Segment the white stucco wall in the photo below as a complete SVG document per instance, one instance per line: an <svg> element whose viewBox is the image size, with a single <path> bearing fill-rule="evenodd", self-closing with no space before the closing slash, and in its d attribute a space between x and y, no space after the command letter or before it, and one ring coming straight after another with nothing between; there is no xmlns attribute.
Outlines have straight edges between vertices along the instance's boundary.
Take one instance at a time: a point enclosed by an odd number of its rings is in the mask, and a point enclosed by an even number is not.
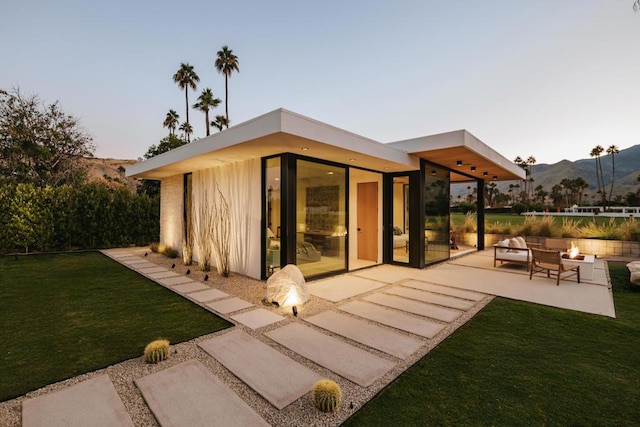
<svg viewBox="0 0 640 427"><path fill-rule="evenodd" d="M182 241L183 211L183 175L177 175L161 180L160 219L160 242L181 251Z"/></svg>

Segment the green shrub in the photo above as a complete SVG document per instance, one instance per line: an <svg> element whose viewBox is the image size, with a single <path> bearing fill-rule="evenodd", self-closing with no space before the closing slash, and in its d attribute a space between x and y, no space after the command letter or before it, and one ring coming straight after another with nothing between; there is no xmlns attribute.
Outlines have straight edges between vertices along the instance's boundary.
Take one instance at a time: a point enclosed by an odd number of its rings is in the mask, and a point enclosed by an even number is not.
<svg viewBox="0 0 640 427"><path fill-rule="evenodd" d="M164 251L162 253L169 258L177 258L179 254L178 250L169 246L164 247Z"/></svg>
<svg viewBox="0 0 640 427"><path fill-rule="evenodd" d="M340 386L336 383L328 379L321 379L314 384L311 392L311 396L315 406L320 410L324 412L336 412L341 403L342 395Z"/></svg>
<svg viewBox="0 0 640 427"><path fill-rule="evenodd" d="M512 205L512 212L519 215L523 213L524 212L528 211L529 207L524 203L516 203Z"/></svg>
<svg viewBox="0 0 640 427"><path fill-rule="evenodd" d="M168 358L169 354L169 341L167 340L161 339L153 341L146 346L144 352L144 358L146 363L151 363L155 364Z"/></svg>

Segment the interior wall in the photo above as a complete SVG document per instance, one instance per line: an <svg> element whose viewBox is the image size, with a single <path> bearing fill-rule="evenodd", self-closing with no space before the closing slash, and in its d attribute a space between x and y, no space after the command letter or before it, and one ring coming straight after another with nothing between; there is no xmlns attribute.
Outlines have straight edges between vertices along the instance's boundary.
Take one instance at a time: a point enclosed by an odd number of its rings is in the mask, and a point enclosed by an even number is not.
<svg viewBox="0 0 640 427"><path fill-rule="evenodd" d="M230 245L229 264L231 271L247 275L254 278L260 279L261 253L261 197L261 159L253 159L219 167L200 170L193 172L193 194L194 212L198 210L205 199L210 205L216 197L217 189L222 193L229 207L230 225ZM197 215L194 215L194 230L198 233ZM194 260L198 259L199 254L194 249ZM211 264L215 266L215 259L211 259Z"/></svg>
<svg viewBox="0 0 640 427"><path fill-rule="evenodd" d="M358 209L357 188L357 184L363 182L377 182L378 184L378 242L378 253L377 262L382 263L383 242L382 238L383 234L382 220L383 191L382 174L367 171L354 168L349 168L349 223L348 227L349 233L349 258L353 259L357 259L358 254L357 221Z"/></svg>
<svg viewBox="0 0 640 427"><path fill-rule="evenodd" d="M161 180L160 195L160 242L178 250L181 252L182 248L183 207L183 175L181 174L166 178Z"/></svg>
<svg viewBox="0 0 640 427"><path fill-rule="evenodd" d="M408 231L403 223L405 220L404 186L406 185L402 182L394 182L393 187L393 226L401 229L404 233L408 233Z"/></svg>

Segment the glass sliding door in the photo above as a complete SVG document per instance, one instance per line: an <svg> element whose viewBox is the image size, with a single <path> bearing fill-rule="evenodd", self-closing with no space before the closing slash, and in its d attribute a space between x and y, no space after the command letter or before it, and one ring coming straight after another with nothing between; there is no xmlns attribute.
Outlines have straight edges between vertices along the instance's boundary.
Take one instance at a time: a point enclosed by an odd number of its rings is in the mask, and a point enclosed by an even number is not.
<svg viewBox="0 0 640 427"><path fill-rule="evenodd" d="M265 164L265 193L266 200L264 213L266 230L265 237L266 235L266 260L265 265L267 277L281 267L281 237L282 233L281 224L281 184L280 180L281 174L281 157L266 159Z"/></svg>
<svg viewBox="0 0 640 427"><path fill-rule="evenodd" d="M299 159L295 162L297 167L296 190L296 264L305 277L314 276L347 269L347 253L346 249L347 227L347 168Z"/></svg>
<svg viewBox="0 0 640 427"><path fill-rule="evenodd" d="M393 176L392 203L392 220L393 228L392 237L393 243L392 260L395 262L409 263L409 176Z"/></svg>
<svg viewBox="0 0 640 427"><path fill-rule="evenodd" d="M424 167L425 181L424 201L425 211L425 219L424 223L425 235L425 263L426 265L448 259L450 255L451 238L450 233L450 187L449 170L426 162Z"/></svg>

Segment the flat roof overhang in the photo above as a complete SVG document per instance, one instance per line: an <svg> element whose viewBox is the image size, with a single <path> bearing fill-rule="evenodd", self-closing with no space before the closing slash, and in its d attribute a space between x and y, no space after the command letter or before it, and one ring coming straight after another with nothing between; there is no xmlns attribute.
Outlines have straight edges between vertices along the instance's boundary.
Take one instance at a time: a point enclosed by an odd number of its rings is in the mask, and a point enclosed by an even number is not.
<svg viewBox="0 0 640 427"><path fill-rule="evenodd" d="M522 180L526 178L525 171L481 141L465 129L451 132L417 138L390 143L388 145L405 151L410 154L447 168L451 169L450 179L452 183L472 182L479 178L488 181Z"/></svg>
<svg viewBox="0 0 640 427"><path fill-rule="evenodd" d="M127 168L127 176L148 179L158 179L208 168L289 152L324 160L382 172L399 172L420 169L419 159L400 149L363 137L283 109L278 109L220 132L133 165Z"/></svg>

